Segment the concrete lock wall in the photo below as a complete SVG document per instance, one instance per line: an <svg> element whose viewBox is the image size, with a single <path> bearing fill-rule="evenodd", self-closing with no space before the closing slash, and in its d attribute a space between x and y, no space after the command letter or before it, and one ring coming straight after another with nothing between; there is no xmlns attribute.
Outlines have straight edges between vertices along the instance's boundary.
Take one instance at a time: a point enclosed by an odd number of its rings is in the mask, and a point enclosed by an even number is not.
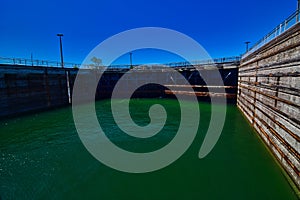
<svg viewBox="0 0 300 200"><path fill-rule="evenodd" d="M0 118L16 115L28 112L54 108L60 106L68 105L71 101L73 85L79 69L51 67L21 66L19 65L6 65L2 64L0 67ZM205 98L210 95L218 95L222 98L227 98L231 102L236 102L237 78L237 67L236 65L225 68L221 68L214 70L204 69L200 70L201 75L192 69L180 69L182 75L193 85L206 85L200 76L206 76L213 80L215 73L221 73L225 86L225 93L220 93L219 88L217 87L211 89L211 93L208 92L206 87L194 87L195 91L202 95ZM129 86L133 86L147 80L151 83L156 80L164 80L170 87L178 92L184 93L184 86L182 81L182 77L178 76L169 70L134 70L129 78L125 80L122 91L126 94ZM97 100L101 99L110 98L113 90L116 84L119 80L129 69L120 69L118 70L109 70L104 72L98 84L95 97ZM173 94L167 94L167 88L157 84L148 84L137 89L132 96L134 98L145 98L172 97ZM85 69L79 73L86 77L87 83L81 83L87 86L91 79L101 76L97 70ZM221 83L215 82L217 86ZM212 72L217 70L218 72Z"/></svg>
<svg viewBox="0 0 300 200"><path fill-rule="evenodd" d="M288 173L299 189L300 187L300 120L300 23L299 23L287 31L248 56L242 59L239 70L238 97L237 104L238 106L266 144Z"/></svg>
<svg viewBox="0 0 300 200"><path fill-rule="evenodd" d="M42 67L21 66L5 65L0 66L0 117L10 116L23 113L66 105L69 103L67 77L68 75L71 83L75 78L77 70L69 69Z"/></svg>

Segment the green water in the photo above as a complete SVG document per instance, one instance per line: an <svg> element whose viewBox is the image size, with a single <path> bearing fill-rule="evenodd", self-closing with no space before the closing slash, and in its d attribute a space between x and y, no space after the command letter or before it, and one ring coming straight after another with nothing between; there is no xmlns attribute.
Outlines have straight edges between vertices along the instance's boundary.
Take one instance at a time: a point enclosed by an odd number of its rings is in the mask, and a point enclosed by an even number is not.
<svg viewBox="0 0 300 200"><path fill-rule="evenodd" d="M203 159L198 159L198 153L209 123L210 113L210 105L206 103L200 103L201 114L200 127L196 138L186 153L179 159L167 167L158 171L142 174L132 174L116 171L102 164L91 156L83 146L77 134L72 117L71 108L65 108L8 120L0 120L0 194L2 199L64 199L68 198L77 199L95 198L100 199L220 199L297 199L294 193L277 164L235 106L227 106L227 116L225 126L219 141L211 153ZM111 117L109 100L96 102L96 107L99 120L108 137L116 144L125 149L136 152L148 152L162 147L170 142L176 133L180 119L180 114L178 104L175 100L159 99L131 100L131 114L134 121L141 126L149 124L148 108L155 103L163 104L168 113L168 117L165 128L157 135L148 139L135 139L122 133L115 124Z"/></svg>

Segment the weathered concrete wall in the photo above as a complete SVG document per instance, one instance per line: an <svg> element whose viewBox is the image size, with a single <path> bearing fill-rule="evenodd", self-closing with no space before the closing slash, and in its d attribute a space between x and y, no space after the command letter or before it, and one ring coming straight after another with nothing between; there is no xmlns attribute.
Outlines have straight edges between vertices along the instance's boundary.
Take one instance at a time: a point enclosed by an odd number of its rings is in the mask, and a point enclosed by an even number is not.
<svg viewBox="0 0 300 200"><path fill-rule="evenodd" d="M40 67L21 66L1 65L0 70L0 117L8 116L33 111L56 107L66 105L69 103L67 84L67 75L68 73L71 81L75 78L77 70L71 69Z"/></svg>
<svg viewBox="0 0 300 200"><path fill-rule="evenodd" d="M196 70L188 70L184 71L184 70L180 72L189 82L192 86L199 101L206 101L210 102L213 96L217 101L225 98L228 103L236 103L237 93L237 84L238 66L234 65L219 68L213 65L211 66L207 66L204 68L199 68ZM176 78L175 81L168 85L167 85L169 89L165 91L167 95L179 94L180 95L195 95L189 93L186 89L187 87L181 83L179 78ZM210 80L209 86L204 80ZM221 75L221 80L219 76L217 75Z"/></svg>
<svg viewBox="0 0 300 200"><path fill-rule="evenodd" d="M210 96L215 95L215 97L223 98L227 98L228 102L236 103L237 83L237 78L238 68L234 66L219 69L212 66L207 69L199 69L199 71L194 69L187 69L181 68L178 73L173 70L162 69L150 70L134 70L129 72L128 76L122 77L122 76L128 71L118 72L110 72L110 71L103 73L98 86L96 97L97 99L110 98L114 87L121 77L123 80L122 89L122 93L126 94L129 88L134 88L138 85L140 85L145 81L151 83L161 83L167 87L156 84L148 84L136 90L132 96L134 98L153 98L162 97L173 98L174 96L170 89L181 94L181 95L188 96L185 92L185 83L183 80L188 81L193 87L199 100L210 100ZM95 77L97 77L97 72L89 71L91 72L84 74L88 82ZM214 84L209 86L209 91L203 78L204 76ZM216 75L216 74L220 74L222 78L220 81ZM225 86L222 87L223 83Z"/></svg>
<svg viewBox="0 0 300 200"><path fill-rule="evenodd" d="M72 97L72 91L75 79L78 72L77 69L45 67L19 66L17 65L0 65L0 117L4 117L12 115L51 108L66 105L70 102L68 97ZM237 76L237 67L233 66L226 69L209 70L205 69L200 70L200 74L194 69L177 68L183 76L178 76L178 74L168 70L138 70L130 72L131 76L127 77L122 85L124 94L128 93L128 86L132 87L141 83L145 80L157 82L161 79L167 85L176 90L176 86L182 93L185 88L177 87L184 83L182 82L184 76L192 85L204 85L204 87L194 87L194 90L200 94L204 94L202 98L207 98L208 91L202 78L203 75L212 80L215 80L215 73L220 73L226 86L225 93L220 97L228 98L235 103L236 96ZM113 90L116 84L119 80L129 69L120 69L118 70L109 70L104 72L98 84L97 90L95 95L95 99L101 99L110 98ZM149 84L141 87L132 94L132 98L145 98L172 97L174 96L165 92L168 88L162 86L157 84ZM101 76L97 70L86 69L80 72L85 78L86 83L82 83L82 87L88 87L89 83L96 81L96 77ZM213 93L220 94L220 88L209 88ZM216 86L220 85L220 80L216 80L215 83ZM68 81L69 79L70 96L68 94ZM83 92L88 90L90 88L86 88Z"/></svg>
<svg viewBox="0 0 300 200"><path fill-rule="evenodd" d="M240 109L259 134L264 141L300 189L300 95L300 23L299 23L255 52L242 59L239 71L238 101L237 104Z"/></svg>

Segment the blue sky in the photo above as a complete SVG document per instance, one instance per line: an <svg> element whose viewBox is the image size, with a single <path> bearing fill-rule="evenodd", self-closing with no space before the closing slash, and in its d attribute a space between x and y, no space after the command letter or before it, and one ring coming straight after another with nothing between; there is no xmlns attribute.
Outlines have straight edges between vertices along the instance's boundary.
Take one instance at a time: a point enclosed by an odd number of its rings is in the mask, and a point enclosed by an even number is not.
<svg viewBox="0 0 300 200"><path fill-rule="evenodd" d="M118 0L93 0L75 1L53 0L49 1L35 0L2 0L0 10L0 57L14 57L29 58L32 52L34 59L59 60L59 41L56 34L63 33L64 58L66 62L72 62L81 63L90 51L102 41L115 34L129 29L148 26L169 28L184 33L199 42L208 52L214 58L239 55L245 51L245 40L254 43L270 31L296 10L298 0L253 0L249 1L237 0L204 0L128 0L124 1ZM174 58L166 53L160 54L156 51L134 54L133 59L134 63L153 62L168 62ZM157 59L146 60L150 57Z"/></svg>

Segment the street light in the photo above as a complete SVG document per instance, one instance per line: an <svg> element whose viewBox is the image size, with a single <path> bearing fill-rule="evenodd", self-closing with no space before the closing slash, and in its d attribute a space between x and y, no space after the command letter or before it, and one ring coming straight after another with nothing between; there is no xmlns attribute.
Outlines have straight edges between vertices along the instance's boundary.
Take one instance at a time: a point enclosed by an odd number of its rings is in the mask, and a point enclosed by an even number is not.
<svg viewBox="0 0 300 200"><path fill-rule="evenodd" d="M133 69L132 60L132 52L128 53L130 54L130 69Z"/></svg>
<svg viewBox="0 0 300 200"><path fill-rule="evenodd" d="M245 41L246 47L246 52L250 51L249 50L249 44L252 42L247 41L246 43Z"/></svg>
<svg viewBox="0 0 300 200"><path fill-rule="evenodd" d="M296 21L299 22L300 8L300 0L298 0L297 11L297 16Z"/></svg>
<svg viewBox="0 0 300 200"><path fill-rule="evenodd" d="M31 61L33 67L33 54L31 52Z"/></svg>
<svg viewBox="0 0 300 200"><path fill-rule="evenodd" d="M57 34L58 38L59 36L60 42L60 49L61 63L62 68L64 68L63 54L62 43L62 38L63 34Z"/></svg>

